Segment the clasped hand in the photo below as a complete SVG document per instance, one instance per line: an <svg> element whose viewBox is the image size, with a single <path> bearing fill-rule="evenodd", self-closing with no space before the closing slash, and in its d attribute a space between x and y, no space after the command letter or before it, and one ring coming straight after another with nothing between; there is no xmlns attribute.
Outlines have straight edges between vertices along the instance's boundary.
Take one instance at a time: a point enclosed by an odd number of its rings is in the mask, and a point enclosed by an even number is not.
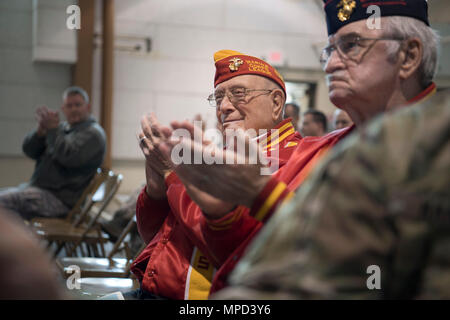
<svg viewBox="0 0 450 320"><path fill-rule="evenodd" d="M50 130L58 127L60 121L58 112L47 108L46 106L41 106L36 109L35 116L36 120L38 123L38 135L42 136L46 134L48 130Z"/></svg>

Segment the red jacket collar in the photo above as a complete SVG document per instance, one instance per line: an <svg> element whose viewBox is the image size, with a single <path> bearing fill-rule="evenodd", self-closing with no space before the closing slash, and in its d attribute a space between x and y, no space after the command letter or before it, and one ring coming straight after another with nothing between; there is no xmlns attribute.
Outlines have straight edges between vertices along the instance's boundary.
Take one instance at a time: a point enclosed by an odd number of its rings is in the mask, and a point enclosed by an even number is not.
<svg viewBox="0 0 450 320"><path fill-rule="evenodd" d="M410 104L413 104L426 99L433 95L436 91L436 87L435 83L431 83L429 86L415 97L407 102Z"/></svg>
<svg viewBox="0 0 450 320"><path fill-rule="evenodd" d="M289 118L280 122L278 125L271 129L267 131L267 134L260 137L258 137L257 141L260 145L264 147L268 147L269 145L274 146L278 144L287 137L295 133L295 130L293 126L291 120L293 119ZM272 130L278 130L278 139L273 143L271 140Z"/></svg>

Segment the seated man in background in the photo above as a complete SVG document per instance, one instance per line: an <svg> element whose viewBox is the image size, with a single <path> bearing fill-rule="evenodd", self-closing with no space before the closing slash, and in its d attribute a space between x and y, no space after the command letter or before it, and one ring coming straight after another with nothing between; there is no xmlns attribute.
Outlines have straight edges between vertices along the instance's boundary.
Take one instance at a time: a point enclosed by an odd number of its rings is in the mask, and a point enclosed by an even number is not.
<svg viewBox="0 0 450 320"><path fill-rule="evenodd" d="M79 87L68 87L63 94L63 103L61 109L67 121L61 122L57 111L51 110L44 106L40 107L36 110L37 128L27 135L23 143L23 151L30 158L36 161L35 167L31 180L27 183L15 188L6 188L0 191L0 206L15 212L25 219L41 216L48 217L64 217L75 204L93 177L97 169L102 163L106 146L106 137L104 131L90 114L91 110L87 93Z"/></svg>
<svg viewBox="0 0 450 320"><path fill-rule="evenodd" d="M301 132L303 136L312 136L321 137L327 133L327 119L324 113L318 110L309 110L305 112L304 111L301 128Z"/></svg>
<svg viewBox="0 0 450 320"><path fill-rule="evenodd" d="M285 119L290 118L293 120L291 120L294 127L295 131L298 131L298 125L300 117L300 108L297 104L292 102L293 103L287 103L285 106L283 118Z"/></svg>
<svg viewBox="0 0 450 320"><path fill-rule="evenodd" d="M444 299L450 299L450 89L437 94L426 102L377 119L369 124L360 134L351 136L333 151L305 183L291 202L282 207L254 242L231 276L231 286L216 294L217 299Z"/></svg>
<svg viewBox="0 0 450 320"><path fill-rule="evenodd" d="M353 123L351 119L346 112L340 109L336 109L333 115L333 122L334 130L336 130L351 126Z"/></svg>

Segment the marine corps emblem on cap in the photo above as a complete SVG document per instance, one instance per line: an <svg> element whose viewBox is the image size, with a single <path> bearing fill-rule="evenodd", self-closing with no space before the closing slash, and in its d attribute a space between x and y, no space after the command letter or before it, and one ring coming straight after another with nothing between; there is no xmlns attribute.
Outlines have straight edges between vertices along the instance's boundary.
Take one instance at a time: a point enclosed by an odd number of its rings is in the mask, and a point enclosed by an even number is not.
<svg viewBox="0 0 450 320"><path fill-rule="evenodd" d="M229 64L229 68L232 72L234 71L238 71L239 67L244 63L242 59L236 57L228 61L232 63Z"/></svg>
<svg viewBox="0 0 450 320"><path fill-rule="evenodd" d="M356 6L356 2L353 0L341 0L341 1L337 6L337 8L343 7L338 11L338 19L343 22L348 20L353 12Z"/></svg>

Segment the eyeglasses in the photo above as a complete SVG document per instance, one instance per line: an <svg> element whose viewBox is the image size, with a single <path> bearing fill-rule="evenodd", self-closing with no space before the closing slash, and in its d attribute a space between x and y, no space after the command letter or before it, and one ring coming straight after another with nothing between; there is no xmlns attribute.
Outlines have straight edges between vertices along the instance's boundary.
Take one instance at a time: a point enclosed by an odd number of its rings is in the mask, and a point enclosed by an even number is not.
<svg viewBox="0 0 450 320"><path fill-rule="evenodd" d="M357 36L352 36L346 37L344 36L336 41L335 44L332 44L324 48L321 53L320 60L323 70L331 57L333 51L337 49L337 51L341 59L346 60L351 60L356 61L373 46L376 42L380 40L397 41L404 41L404 39L398 38L391 38L387 37L379 38L365 38Z"/></svg>
<svg viewBox="0 0 450 320"><path fill-rule="evenodd" d="M264 93L259 94L261 95L268 94L277 89L248 89L241 87L236 87L226 91L222 91L214 93L208 96L207 100L212 107L219 107L221 104L225 96L225 94L233 105L244 102L246 102L245 98L250 92L254 92L259 91ZM255 98L260 95L257 95L253 97Z"/></svg>

